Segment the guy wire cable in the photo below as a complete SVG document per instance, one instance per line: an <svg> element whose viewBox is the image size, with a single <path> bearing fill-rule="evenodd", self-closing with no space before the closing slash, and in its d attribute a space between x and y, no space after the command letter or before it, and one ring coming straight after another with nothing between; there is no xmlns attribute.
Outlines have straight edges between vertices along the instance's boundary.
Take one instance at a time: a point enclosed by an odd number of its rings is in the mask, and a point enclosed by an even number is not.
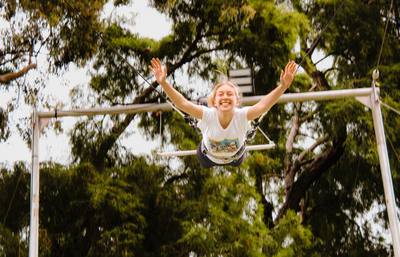
<svg viewBox="0 0 400 257"><path fill-rule="evenodd" d="M342 8L347 0L344 0L340 7L339 8L335 13L334 15L328 23L324 29L320 34L313 44L311 46L306 54L300 63L299 62L298 68L302 65L306 58L314 49L319 42L321 37L328 27L332 22L341 8Z"/></svg>
<svg viewBox="0 0 400 257"><path fill-rule="evenodd" d="M383 48L386 34L388 25L390 20L391 12L393 4L393 0L391 2L390 10L389 8L389 10L387 19L385 28L384 35L382 42L380 51L378 59L377 66L376 70L380 71L377 69L379 68L380 60L382 53Z"/></svg>
<svg viewBox="0 0 400 257"><path fill-rule="evenodd" d="M395 108L392 107L380 100L380 104L381 104L393 111L400 115L400 111L395 109Z"/></svg>
<svg viewBox="0 0 400 257"><path fill-rule="evenodd" d="M136 73L137 74L149 85L168 103L172 106L172 108L176 110L182 117L186 116L177 108L165 97L153 86L151 84L144 76L140 73L118 52L102 35L85 19L70 3L65 0L62 1L67 4L71 9L73 9L76 14L93 30L109 47L121 58L133 69Z"/></svg>

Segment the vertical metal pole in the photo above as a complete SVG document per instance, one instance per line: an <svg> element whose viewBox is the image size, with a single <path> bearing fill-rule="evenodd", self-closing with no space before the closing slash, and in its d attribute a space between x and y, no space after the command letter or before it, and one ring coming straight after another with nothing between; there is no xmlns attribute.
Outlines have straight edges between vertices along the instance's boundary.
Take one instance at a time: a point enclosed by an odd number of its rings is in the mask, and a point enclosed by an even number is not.
<svg viewBox="0 0 400 257"><path fill-rule="evenodd" d="M158 152L160 153L162 148L162 110L160 109L159 108L158 113L160 116L160 140ZM158 98L158 104L160 104L160 98Z"/></svg>
<svg viewBox="0 0 400 257"><path fill-rule="evenodd" d="M160 120L160 144L159 149L161 152L162 144L162 112L163 111L159 110Z"/></svg>
<svg viewBox="0 0 400 257"><path fill-rule="evenodd" d="M30 218L30 229L29 252L29 257L38 257L38 242L39 220L39 133L40 129L39 118L36 109L34 109L32 117L32 130L33 132L31 149L32 147L32 158L31 181L31 200L30 207L31 205Z"/></svg>
<svg viewBox="0 0 400 257"><path fill-rule="evenodd" d="M394 257L400 257L400 231L399 219L397 215L396 204L395 199L392 179L385 135L380 104L379 95L379 88L376 87L376 80L378 79L379 75L378 71L375 70L373 74L373 84L372 86L374 90L371 96L371 102L374 125L377 142L378 151L383 182L386 203L390 226L392 236L392 240L394 252Z"/></svg>

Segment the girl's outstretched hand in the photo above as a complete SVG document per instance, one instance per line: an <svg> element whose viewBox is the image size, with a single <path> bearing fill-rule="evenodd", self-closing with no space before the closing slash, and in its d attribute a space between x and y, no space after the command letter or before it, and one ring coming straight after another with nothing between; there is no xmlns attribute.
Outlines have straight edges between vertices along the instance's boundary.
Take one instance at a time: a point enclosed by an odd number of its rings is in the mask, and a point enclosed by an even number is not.
<svg viewBox="0 0 400 257"><path fill-rule="evenodd" d="M150 70L152 71L158 83L161 84L165 83L167 75L167 69L166 67L162 67L161 61L158 58L156 59L153 58L151 61L152 66L149 65Z"/></svg>
<svg viewBox="0 0 400 257"><path fill-rule="evenodd" d="M285 69L285 73L284 71L281 71L280 79L281 83L282 86L287 89L291 84L298 70L298 67L296 70L296 63L293 61L288 63Z"/></svg>

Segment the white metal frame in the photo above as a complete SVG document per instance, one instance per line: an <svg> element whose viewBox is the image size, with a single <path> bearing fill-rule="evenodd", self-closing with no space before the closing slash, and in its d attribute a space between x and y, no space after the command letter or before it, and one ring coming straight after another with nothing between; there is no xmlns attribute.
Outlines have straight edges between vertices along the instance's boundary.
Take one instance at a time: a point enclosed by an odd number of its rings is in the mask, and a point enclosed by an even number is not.
<svg viewBox="0 0 400 257"><path fill-rule="evenodd" d="M198 150L188 150L186 151L175 151L160 153L156 153L159 155L164 157L173 156L181 156L196 155L197 151ZM275 147L275 145L272 141L270 144L254 145L247 145L245 150L248 151L259 150L263 150L270 149Z"/></svg>
<svg viewBox="0 0 400 257"><path fill-rule="evenodd" d="M321 92L313 92L285 94L280 97L277 103L283 103L299 101L308 101L313 100L317 101L338 99L341 98L355 98L372 109L373 118L378 147L379 157L389 220L392 237L394 253L394 257L400 257L400 231L399 219L397 215L393 185L386 144L379 98L379 88L375 87L377 77L375 77L371 88L336 90ZM32 163L31 186L31 205L30 228L29 256L38 257L39 208L39 131L48 123L50 119L55 117L76 116L84 116L106 114L133 113L157 111L171 111L172 107L167 103L162 104L143 104L128 106L117 106L105 108L78 109L74 110L41 112L34 109L32 117L33 130L32 147ZM241 99L245 105L252 105L261 100L264 96L254 96Z"/></svg>

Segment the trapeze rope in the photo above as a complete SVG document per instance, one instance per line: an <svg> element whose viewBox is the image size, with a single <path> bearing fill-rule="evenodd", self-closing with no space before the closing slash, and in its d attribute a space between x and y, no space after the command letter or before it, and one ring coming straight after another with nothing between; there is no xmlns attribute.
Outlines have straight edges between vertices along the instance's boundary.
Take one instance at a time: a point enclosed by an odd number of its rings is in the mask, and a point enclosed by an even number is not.
<svg viewBox="0 0 400 257"><path fill-rule="evenodd" d="M395 154L399 162L400 162L400 160L399 156L398 156L396 151L390 138L388 134L386 134L387 138L388 139L393 151ZM395 112L400 115L400 111L399 111L383 102L383 101L380 100L379 102L384 106Z"/></svg>
<svg viewBox="0 0 400 257"><path fill-rule="evenodd" d="M15 189L11 200L6 214L3 222L3 224L4 226L9 212L12 205L13 200L15 196L16 192L17 191L20 180L23 173L22 169L20 175L21 176L19 176L16 187Z"/></svg>
<svg viewBox="0 0 400 257"><path fill-rule="evenodd" d="M274 144L274 142L270 140L266 134L259 128L261 127L257 127L258 130L266 137L269 142L270 145L271 143Z"/></svg>
<svg viewBox="0 0 400 257"><path fill-rule="evenodd" d="M382 53L383 48L386 34L388 25L390 20L391 12L393 4L393 0L391 2L390 10L389 10L387 19L385 28L384 35L382 42L380 51L378 59L377 67L376 70L378 70L380 62L380 60Z"/></svg>
<svg viewBox="0 0 400 257"><path fill-rule="evenodd" d="M378 58L378 60L376 69L379 73L379 66L382 53L385 39L387 32L388 25L390 21L391 16L391 12L393 5L393 0L391 2L390 10L389 8L388 16L386 22L385 28L384 35L381 46ZM400 111L392 107L385 103L381 100L379 100L380 104L381 104L386 107L398 114L400 115ZM398 155L388 134L387 133L387 137L394 153L400 163L400 159Z"/></svg>
<svg viewBox="0 0 400 257"><path fill-rule="evenodd" d="M302 60L299 64L298 67L302 66L302 65L306 58L314 49L319 42L321 37L331 23L334 19L339 11L344 5L347 0L344 0L344 1L339 8L335 13L334 15L328 23L324 29L315 41L311 46L306 54Z"/></svg>
<svg viewBox="0 0 400 257"><path fill-rule="evenodd" d="M396 151L390 138L388 134L387 133L387 137L389 141L393 151L399 162L400 164L400 160L399 156L398 156Z"/></svg>

